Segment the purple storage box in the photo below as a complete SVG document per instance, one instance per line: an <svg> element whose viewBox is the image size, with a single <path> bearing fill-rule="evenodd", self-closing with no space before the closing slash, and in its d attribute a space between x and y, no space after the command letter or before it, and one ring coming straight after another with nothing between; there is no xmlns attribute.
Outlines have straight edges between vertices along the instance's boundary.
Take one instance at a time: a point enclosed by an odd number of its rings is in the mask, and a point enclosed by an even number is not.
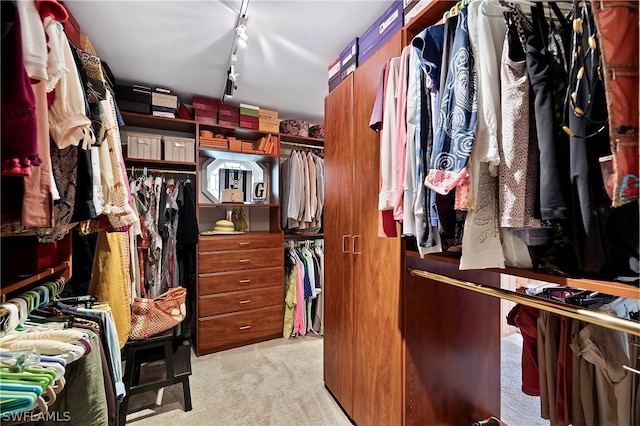
<svg viewBox="0 0 640 426"><path fill-rule="evenodd" d="M330 92L336 88L342 81L341 75L342 74L338 73L333 78L329 80L328 84L329 88L329 92Z"/></svg>
<svg viewBox="0 0 640 426"><path fill-rule="evenodd" d="M359 39L359 45L358 64L362 64L368 58L382 45L403 27L403 4L402 0L394 0L390 7L387 9Z"/></svg>
<svg viewBox="0 0 640 426"><path fill-rule="evenodd" d="M354 72L357 67L357 62L353 62L347 66L340 71L340 80L343 81L347 78L347 76L353 72Z"/></svg>
<svg viewBox="0 0 640 426"><path fill-rule="evenodd" d="M345 68L355 62L357 66L358 50L358 37L354 38L340 54L340 70Z"/></svg>

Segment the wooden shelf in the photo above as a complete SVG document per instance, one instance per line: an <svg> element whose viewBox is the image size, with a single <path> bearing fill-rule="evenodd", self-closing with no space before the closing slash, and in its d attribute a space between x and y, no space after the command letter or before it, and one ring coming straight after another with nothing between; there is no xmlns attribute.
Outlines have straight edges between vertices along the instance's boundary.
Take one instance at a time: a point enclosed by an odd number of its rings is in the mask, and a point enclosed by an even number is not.
<svg viewBox="0 0 640 426"><path fill-rule="evenodd" d="M270 134L273 135L277 135L278 133L241 128L231 127L227 126L206 124L202 123L198 123L199 130L208 130L212 131L216 134L222 134L226 137L232 136L238 139L243 140L251 140L255 141Z"/></svg>
<svg viewBox="0 0 640 426"><path fill-rule="evenodd" d="M602 293L620 297L624 297L636 299L640 299L640 289L632 285L610 281L606 281L582 278L572 278L542 273L533 270L508 267L504 269L485 269L488 271L538 280L540 281L553 283L569 287L601 292ZM443 253L420 256L419 253L412 251L407 251L405 255L415 257L422 258L454 265L459 265L459 259L451 253Z"/></svg>
<svg viewBox="0 0 640 426"><path fill-rule="evenodd" d="M298 143L302 144L315 146L320 147L324 147L324 140L322 139L306 137L280 133L280 138L281 144L285 144L289 142L292 143Z"/></svg>
<svg viewBox="0 0 640 426"><path fill-rule="evenodd" d="M262 208L269 207L278 207L280 204L272 203L265 204L255 203L199 203L197 207L220 207L224 208L231 207L245 207L254 208L259 207L257 208L264 207Z"/></svg>
<svg viewBox="0 0 640 426"><path fill-rule="evenodd" d="M148 128L180 132L196 133L196 123L194 120L190 120L175 118L157 117L157 116L121 111L121 114L126 126L131 126Z"/></svg>
<svg viewBox="0 0 640 426"><path fill-rule="evenodd" d="M445 12L455 5L457 1L446 1L441 0L437 1L433 1L429 4L415 17L407 23L407 25L403 27L404 35L404 40L410 41L418 33L439 20Z"/></svg>
<svg viewBox="0 0 640 426"><path fill-rule="evenodd" d="M53 267L44 269L36 274L28 276L17 277L18 281L14 282L13 284L7 285L3 285L0 290L0 294L5 295L16 291L31 284L46 278L53 275L61 272L70 267L70 262L65 261ZM4 277L3 280L10 280L12 277Z"/></svg>
<svg viewBox="0 0 640 426"><path fill-rule="evenodd" d="M325 238L323 233L318 233L316 234L285 234L284 236L285 240L306 240L321 239Z"/></svg>
<svg viewBox="0 0 640 426"><path fill-rule="evenodd" d="M203 146L199 147L200 156L230 160L243 161L268 162L274 161L274 159L279 159L279 156L275 155L270 155L236 152L225 150L219 150L215 148Z"/></svg>
<svg viewBox="0 0 640 426"><path fill-rule="evenodd" d="M163 160L158 160L144 159L125 157L124 160L126 165L133 165L139 167L146 167L144 166L159 168L172 169L178 169L187 171L196 169L196 162L182 162Z"/></svg>

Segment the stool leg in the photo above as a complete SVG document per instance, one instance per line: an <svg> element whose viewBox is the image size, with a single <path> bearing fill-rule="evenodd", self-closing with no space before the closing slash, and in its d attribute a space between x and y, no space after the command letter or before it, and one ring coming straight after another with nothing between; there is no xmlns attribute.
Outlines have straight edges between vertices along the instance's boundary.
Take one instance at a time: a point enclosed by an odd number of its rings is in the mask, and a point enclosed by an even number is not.
<svg viewBox="0 0 640 426"><path fill-rule="evenodd" d="M188 375L182 380L183 394L185 407L185 411L191 411L192 409L192 402L191 398L190 387L189 377Z"/></svg>
<svg viewBox="0 0 640 426"><path fill-rule="evenodd" d="M124 426L126 423L126 417L128 409L129 393L132 383L136 361L136 350L131 348L127 350L125 366L125 370L123 380L125 387L127 393L124 398L120 403L118 409L119 420L118 422L119 426Z"/></svg>
<svg viewBox="0 0 640 426"><path fill-rule="evenodd" d="M173 354L173 342L169 341L164 344L165 359L166 379L169 380L175 377L174 371Z"/></svg>

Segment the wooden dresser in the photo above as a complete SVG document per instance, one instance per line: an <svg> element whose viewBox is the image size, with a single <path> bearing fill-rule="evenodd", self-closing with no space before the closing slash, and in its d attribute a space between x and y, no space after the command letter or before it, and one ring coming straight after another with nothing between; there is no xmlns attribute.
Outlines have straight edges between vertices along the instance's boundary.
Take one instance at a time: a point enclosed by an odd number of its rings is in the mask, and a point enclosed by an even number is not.
<svg viewBox="0 0 640 426"><path fill-rule="evenodd" d="M284 255L282 234L258 233L252 233L241 235L201 236L198 248L198 259L197 354L201 355L279 337L283 334L284 296Z"/></svg>

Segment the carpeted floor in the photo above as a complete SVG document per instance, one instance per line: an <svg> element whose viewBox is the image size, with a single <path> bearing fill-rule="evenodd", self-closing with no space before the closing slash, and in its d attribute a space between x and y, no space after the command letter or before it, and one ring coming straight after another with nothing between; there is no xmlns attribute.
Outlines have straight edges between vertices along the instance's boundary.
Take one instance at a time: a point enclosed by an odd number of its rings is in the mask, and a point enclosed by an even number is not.
<svg viewBox="0 0 640 426"><path fill-rule="evenodd" d="M247 426L260 425L339 426L352 424L324 387L322 369L323 339L313 336L305 336L290 340L278 339L199 357L192 356L192 366L191 387L193 411L183 412L182 385L174 385L164 389L161 405L156 405L157 394L153 392L132 396L126 423L138 426L149 425L229 425ZM518 333L502 339L501 419L511 426L544 426L549 422L539 417L539 397L529 397L521 391L521 356L522 338ZM144 366L142 380L152 380L162 375L163 365Z"/></svg>
<svg viewBox="0 0 640 426"><path fill-rule="evenodd" d="M521 365L522 343L522 338L520 334L513 334L513 335L503 338L501 342L501 414L500 419L510 426L541 426L548 425L550 421L540 418L540 402L539 397L534 397L524 394L521 389L522 385Z"/></svg>
<svg viewBox="0 0 640 426"><path fill-rule="evenodd" d="M183 412L182 389L180 383L164 389L161 405L155 405L157 395L153 392L132 396L126 423L138 426L147 425L240 425L244 426L259 425L301 425L336 426L352 424L325 388L323 382L322 339L314 336L305 336L290 340L278 339L199 357L192 356L191 390L193 411ZM142 380L148 380L161 373L162 365L148 365L143 368Z"/></svg>

